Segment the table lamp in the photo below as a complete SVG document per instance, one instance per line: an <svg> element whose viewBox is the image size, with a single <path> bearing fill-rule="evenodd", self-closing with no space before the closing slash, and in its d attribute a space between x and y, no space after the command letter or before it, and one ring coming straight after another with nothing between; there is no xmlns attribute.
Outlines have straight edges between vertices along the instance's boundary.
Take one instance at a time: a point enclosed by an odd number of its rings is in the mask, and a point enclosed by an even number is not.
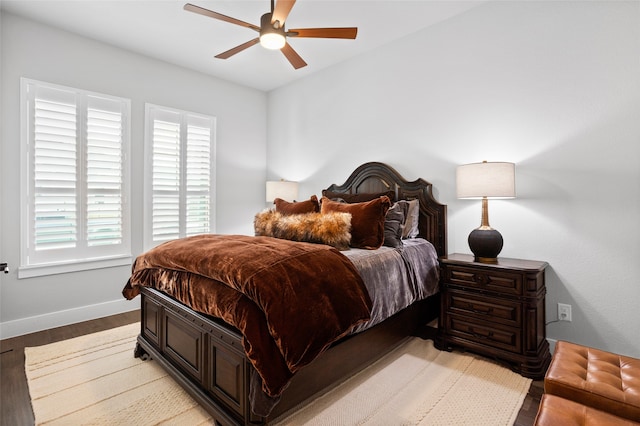
<svg viewBox="0 0 640 426"><path fill-rule="evenodd" d="M488 198L515 198L515 164L506 162L488 162L484 161L480 163L475 163L458 166L456 172L456 180L457 198L464 199L482 199L482 212L481 225L470 233L468 240L469 246L475 257L475 261L486 263L497 263L497 257L503 246L503 239L501 234L489 225L488 214Z"/></svg>

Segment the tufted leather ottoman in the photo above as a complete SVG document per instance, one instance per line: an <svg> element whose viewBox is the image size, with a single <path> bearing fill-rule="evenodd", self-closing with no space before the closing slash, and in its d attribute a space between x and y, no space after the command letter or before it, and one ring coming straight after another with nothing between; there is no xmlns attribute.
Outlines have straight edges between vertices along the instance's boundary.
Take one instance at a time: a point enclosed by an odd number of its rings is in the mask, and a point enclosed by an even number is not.
<svg viewBox="0 0 640 426"><path fill-rule="evenodd" d="M545 393L555 395L601 411L607 412L640 423L640 359L622 356L608 352L558 340L551 363L545 377L544 386Z"/></svg>
<svg viewBox="0 0 640 426"><path fill-rule="evenodd" d="M541 404L534 425L539 426L601 426L605 425L628 426L636 426L640 424L591 407L586 406L554 395L544 394L541 400Z"/></svg>

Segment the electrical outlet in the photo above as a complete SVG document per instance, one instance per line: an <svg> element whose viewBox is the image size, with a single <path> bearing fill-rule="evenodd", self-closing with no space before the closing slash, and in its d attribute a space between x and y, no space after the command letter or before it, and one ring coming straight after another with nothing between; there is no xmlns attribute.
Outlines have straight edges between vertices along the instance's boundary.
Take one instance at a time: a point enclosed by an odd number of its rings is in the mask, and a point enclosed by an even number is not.
<svg viewBox="0 0 640 426"><path fill-rule="evenodd" d="M557 310L558 308L558 317L559 321L572 321L572 318L571 305L568 304L558 303Z"/></svg>

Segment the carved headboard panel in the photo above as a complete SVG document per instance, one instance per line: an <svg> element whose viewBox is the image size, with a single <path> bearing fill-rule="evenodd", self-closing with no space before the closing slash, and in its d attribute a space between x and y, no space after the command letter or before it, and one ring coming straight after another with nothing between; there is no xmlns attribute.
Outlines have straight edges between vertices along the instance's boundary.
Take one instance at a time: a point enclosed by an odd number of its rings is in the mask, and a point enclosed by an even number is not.
<svg viewBox="0 0 640 426"><path fill-rule="evenodd" d="M358 167L342 185L332 184L327 190L337 192L354 194L359 193L377 193L391 190L395 192L397 200L405 199L407 200L418 199L420 205L419 236L428 240L434 245L439 256L447 255L446 205L440 203L433 198L432 184L422 179L418 179L412 182L408 182L393 168L383 163L377 162L369 162Z"/></svg>

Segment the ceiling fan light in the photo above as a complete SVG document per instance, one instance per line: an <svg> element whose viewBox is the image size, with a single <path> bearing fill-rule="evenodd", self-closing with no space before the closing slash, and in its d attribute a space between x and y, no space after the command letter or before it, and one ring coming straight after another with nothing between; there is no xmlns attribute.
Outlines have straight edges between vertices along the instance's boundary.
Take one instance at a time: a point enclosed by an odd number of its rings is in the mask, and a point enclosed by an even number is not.
<svg viewBox="0 0 640 426"><path fill-rule="evenodd" d="M274 49L272 50L281 49L286 43L285 37L281 34L274 32L267 32L260 35L260 44L264 47L268 49Z"/></svg>

